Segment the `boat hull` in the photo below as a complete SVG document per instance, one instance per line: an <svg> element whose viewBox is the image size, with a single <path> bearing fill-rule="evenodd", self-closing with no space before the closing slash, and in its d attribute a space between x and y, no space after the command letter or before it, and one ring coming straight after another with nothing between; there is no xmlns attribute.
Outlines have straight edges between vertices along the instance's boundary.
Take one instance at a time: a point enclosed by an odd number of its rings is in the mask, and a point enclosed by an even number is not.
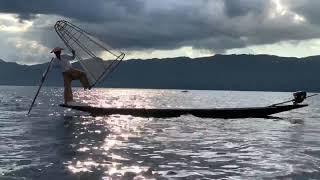
<svg viewBox="0 0 320 180"><path fill-rule="evenodd" d="M117 114L124 115L130 115L138 117L150 117L163 118L178 117L182 115L192 115L197 117L206 118L221 118L225 119L248 118L265 118L271 115L292 110L301 108L309 106L305 104L299 105L287 105L271 106L263 107L241 108L226 108L204 109L159 109L151 108L153 109L137 108L109 108L89 106L78 106L66 105L62 104L59 106L63 107L81 111L89 113L92 115L97 116Z"/></svg>

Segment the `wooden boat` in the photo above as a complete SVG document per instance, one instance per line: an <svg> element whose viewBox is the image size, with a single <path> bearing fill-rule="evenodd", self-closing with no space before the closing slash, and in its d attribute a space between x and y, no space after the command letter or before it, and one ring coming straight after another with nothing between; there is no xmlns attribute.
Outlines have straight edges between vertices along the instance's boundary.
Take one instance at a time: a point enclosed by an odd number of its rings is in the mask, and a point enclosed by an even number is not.
<svg viewBox="0 0 320 180"><path fill-rule="evenodd" d="M225 119L244 118L267 118L268 116L282 112L289 111L295 109L302 108L308 106L307 104L299 105L301 104L293 105L283 105L262 107L242 108L226 108L204 109L160 109L152 108L154 109L136 108L109 108L89 106L77 106L67 105L61 104L60 106L89 113L94 116L109 115L115 114L126 115L130 115L138 117L150 117L163 118L178 117L182 115L192 115L197 117L206 118L221 118Z"/></svg>
<svg viewBox="0 0 320 180"><path fill-rule="evenodd" d="M301 104L305 99L316 95L307 96L306 92L297 92L293 94L294 99L287 101L263 107L234 108L223 108L201 109L190 109L172 108L168 109L154 108L145 109L147 108L113 108L99 107L84 105L68 105L62 104L59 106L89 113L94 116L109 115L115 114L126 115L130 115L138 117L150 117L163 118L178 117L184 115L192 115L197 117L206 118L221 118L225 119L248 118L268 118L268 116L279 113L301 108L308 106L307 104ZM294 104L288 105L289 102L293 102Z"/></svg>

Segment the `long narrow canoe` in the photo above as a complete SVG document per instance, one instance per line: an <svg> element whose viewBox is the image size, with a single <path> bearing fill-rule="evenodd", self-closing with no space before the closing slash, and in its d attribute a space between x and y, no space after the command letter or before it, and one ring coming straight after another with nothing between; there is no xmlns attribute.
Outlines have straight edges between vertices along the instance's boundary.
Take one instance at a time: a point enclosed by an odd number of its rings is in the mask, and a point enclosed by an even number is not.
<svg viewBox="0 0 320 180"><path fill-rule="evenodd" d="M115 114L126 115L130 115L138 117L152 117L163 118L178 117L182 115L192 115L197 117L206 118L221 118L225 119L244 118L265 118L271 115L296 109L302 108L308 106L307 104L288 105L270 106L263 107L241 108L227 108L205 109L159 109L153 108L149 109L139 108L109 108L89 106L79 106L67 105L61 104L60 106L89 113L94 116L109 115Z"/></svg>

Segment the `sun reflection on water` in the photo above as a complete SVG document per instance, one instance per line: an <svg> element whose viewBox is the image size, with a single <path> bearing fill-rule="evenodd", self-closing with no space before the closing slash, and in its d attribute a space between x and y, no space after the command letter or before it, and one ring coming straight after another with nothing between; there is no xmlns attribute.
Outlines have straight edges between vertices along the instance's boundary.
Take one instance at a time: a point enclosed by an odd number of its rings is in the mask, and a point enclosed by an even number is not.
<svg viewBox="0 0 320 180"><path fill-rule="evenodd" d="M134 118L130 116L118 115L112 115L114 116L102 117L82 117L80 122L76 122L76 130L73 137L79 142L75 144L75 155L73 159L67 163L67 169L74 174L93 173L101 172L101 179L116 178L127 178L144 179L145 174L152 175L151 167L144 166L134 160L130 159L130 157L127 153L131 147L129 142L139 139L146 123L151 120L140 118ZM96 90L89 97L81 91L77 92L75 96L83 102L97 106L102 106L106 107L110 106L115 107L147 107L149 104L144 101L140 101L136 98L128 96L122 96L127 92L122 90L118 95L122 97L130 97L126 100L116 101L113 99L117 96L113 94L113 98L109 99L104 97L108 97L108 92Z"/></svg>
<svg viewBox="0 0 320 180"><path fill-rule="evenodd" d="M104 89L96 89L91 91L87 94L86 91L77 91L73 94L75 94L75 100L83 102L83 103L98 107L126 108L151 108L158 107L167 108L172 106L172 102L177 101L173 99L168 96L168 91L164 90L160 90L155 93L154 91L147 91L143 92L143 96L141 96L141 92L137 91L135 94L134 91L127 89L120 89L116 91L112 90ZM164 104L163 102L169 102ZM174 93L172 92L174 96Z"/></svg>

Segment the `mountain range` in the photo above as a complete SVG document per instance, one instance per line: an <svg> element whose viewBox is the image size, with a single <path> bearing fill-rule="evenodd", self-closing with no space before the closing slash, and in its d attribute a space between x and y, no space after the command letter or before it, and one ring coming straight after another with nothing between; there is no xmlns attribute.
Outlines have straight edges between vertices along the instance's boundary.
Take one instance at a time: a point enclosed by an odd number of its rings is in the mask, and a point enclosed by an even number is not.
<svg viewBox="0 0 320 180"><path fill-rule="evenodd" d="M299 90L312 91L320 91L320 56L316 56L301 58L282 57L267 55L215 55L215 56L191 59L187 57L183 57L163 59L153 59L145 60L135 59L123 61L113 73L98 86L102 87L123 88L173 89L221 90L238 90L261 91L295 91ZM42 74L46 67L47 63L28 66L0 60L0 85L34 86L38 84ZM49 73L49 77L45 84L47 86L63 86L61 71L58 69L54 69ZM79 67L77 62L74 66ZM73 85L77 86L80 84L76 83Z"/></svg>

